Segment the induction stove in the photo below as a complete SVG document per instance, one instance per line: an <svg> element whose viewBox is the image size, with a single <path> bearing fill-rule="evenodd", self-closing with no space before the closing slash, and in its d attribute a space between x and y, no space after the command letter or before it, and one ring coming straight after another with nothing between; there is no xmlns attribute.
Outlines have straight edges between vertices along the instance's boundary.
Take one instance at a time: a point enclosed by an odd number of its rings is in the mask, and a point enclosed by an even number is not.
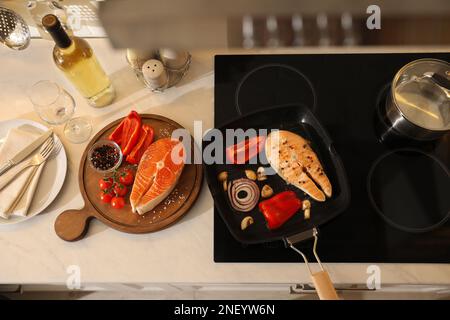
<svg viewBox="0 0 450 320"><path fill-rule="evenodd" d="M323 262L402 263L450 263L450 175L450 134L435 141L417 143L390 132L383 116L386 97L389 91L390 83L399 69L411 61L422 58L433 58L450 61L450 53L404 53L398 54L323 54L288 55L219 55L215 57L215 127L219 127L242 115L280 105L300 103L308 106L328 132L345 167L351 190L351 201L347 210L319 229L318 252ZM295 252L286 248L282 241L245 245L234 239L216 209L214 215L214 262L299 262L299 257ZM311 259L311 240L296 244Z"/></svg>

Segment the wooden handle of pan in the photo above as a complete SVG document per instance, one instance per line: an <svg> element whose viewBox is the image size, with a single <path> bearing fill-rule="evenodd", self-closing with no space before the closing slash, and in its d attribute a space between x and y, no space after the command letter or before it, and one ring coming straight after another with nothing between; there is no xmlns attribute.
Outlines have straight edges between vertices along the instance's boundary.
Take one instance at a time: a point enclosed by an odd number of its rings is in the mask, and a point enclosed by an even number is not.
<svg viewBox="0 0 450 320"><path fill-rule="evenodd" d="M319 297L322 300L339 300L339 298L329 275L327 271L323 270L318 272L311 275L312 280Z"/></svg>
<svg viewBox="0 0 450 320"><path fill-rule="evenodd" d="M80 210L68 210L60 214L57 218L54 225L55 230L57 235L62 239L66 241L76 241L82 239L87 231L89 223L89 221L94 217L88 212L93 209L86 207Z"/></svg>

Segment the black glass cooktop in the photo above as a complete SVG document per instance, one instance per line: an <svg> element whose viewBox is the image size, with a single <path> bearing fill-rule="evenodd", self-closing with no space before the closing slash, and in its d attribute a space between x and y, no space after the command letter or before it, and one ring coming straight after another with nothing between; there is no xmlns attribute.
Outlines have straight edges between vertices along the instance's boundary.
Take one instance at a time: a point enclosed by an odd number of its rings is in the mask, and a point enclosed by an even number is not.
<svg viewBox="0 0 450 320"><path fill-rule="evenodd" d="M444 53L429 54L348 54L326 55L223 55L215 57L215 125L220 126L241 115L277 105L301 103L310 107L329 133L345 166L351 190L351 202L349 208L335 219L320 228L318 250L322 261L331 262L450 263L450 224L449 218L450 198L450 134L434 142L419 143L395 138L395 133L385 136L382 114L390 82L398 70L410 61L421 58L435 58L450 61L450 54ZM214 261L219 262L299 262L299 256L291 250L287 249L281 241L255 245L243 245L234 239L219 215L214 213ZM306 241L297 245L311 258L311 241Z"/></svg>

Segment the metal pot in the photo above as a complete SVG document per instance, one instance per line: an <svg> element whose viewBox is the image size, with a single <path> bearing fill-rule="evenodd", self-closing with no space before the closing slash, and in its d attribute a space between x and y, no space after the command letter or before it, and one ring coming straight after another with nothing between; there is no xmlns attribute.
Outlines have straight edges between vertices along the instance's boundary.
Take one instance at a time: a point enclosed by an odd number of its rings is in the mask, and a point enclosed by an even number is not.
<svg viewBox="0 0 450 320"><path fill-rule="evenodd" d="M450 64L445 61L434 59L420 59L411 62L400 69L395 76L392 82L390 91L386 100L386 116L392 128L402 135L412 139L423 141L434 140L442 136L450 131Z"/></svg>

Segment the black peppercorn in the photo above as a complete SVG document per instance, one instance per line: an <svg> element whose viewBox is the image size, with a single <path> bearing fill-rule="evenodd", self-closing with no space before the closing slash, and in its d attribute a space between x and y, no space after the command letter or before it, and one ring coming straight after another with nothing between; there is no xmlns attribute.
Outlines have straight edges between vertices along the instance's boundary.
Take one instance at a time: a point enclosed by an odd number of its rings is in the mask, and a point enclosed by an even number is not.
<svg viewBox="0 0 450 320"><path fill-rule="evenodd" d="M96 147L92 153L90 160L93 165L96 169L104 171L112 168L116 165L119 160L120 155L117 149L109 145L103 145L103 146Z"/></svg>

